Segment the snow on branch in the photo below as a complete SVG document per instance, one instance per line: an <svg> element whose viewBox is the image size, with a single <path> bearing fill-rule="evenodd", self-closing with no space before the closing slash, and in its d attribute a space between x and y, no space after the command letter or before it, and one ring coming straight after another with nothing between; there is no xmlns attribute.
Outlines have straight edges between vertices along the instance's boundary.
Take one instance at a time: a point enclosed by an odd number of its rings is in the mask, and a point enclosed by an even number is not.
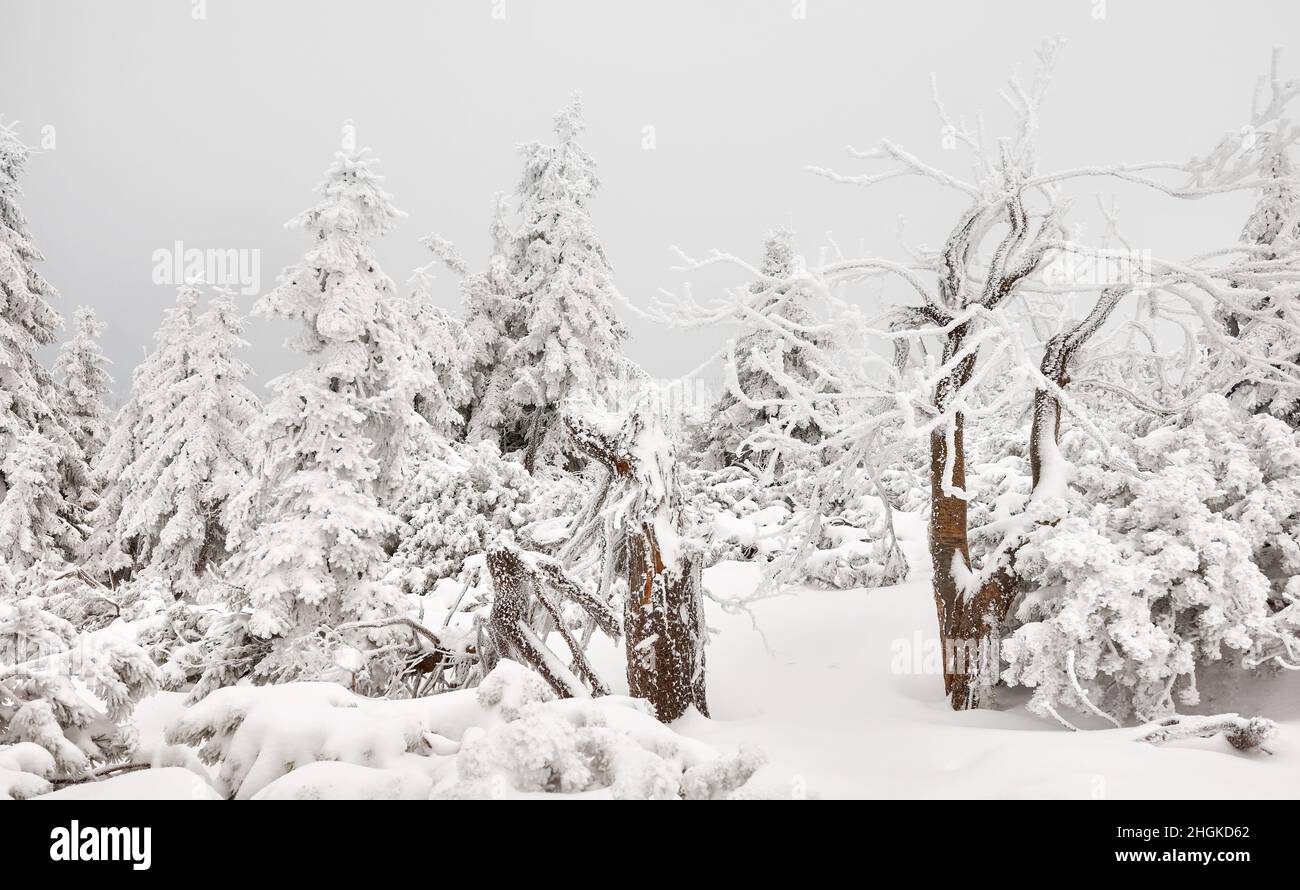
<svg viewBox="0 0 1300 890"><path fill-rule="evenodd" d="M1147 732L1138 739L1156 745L1191 738L1210 738L1222 734L1232 747L1241 751L1259 750L1270 753L1263 745L1276 735L1277 728L1274 721L1260 717L1244 718L1234 713L1209 716L1182 716L1166 719L1156 728Z"/></svg>

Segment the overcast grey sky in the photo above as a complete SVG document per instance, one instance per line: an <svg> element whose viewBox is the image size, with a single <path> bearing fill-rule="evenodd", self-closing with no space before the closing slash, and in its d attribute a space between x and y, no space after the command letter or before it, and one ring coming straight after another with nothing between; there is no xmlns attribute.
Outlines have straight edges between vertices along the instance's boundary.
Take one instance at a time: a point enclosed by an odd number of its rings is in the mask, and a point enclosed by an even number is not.
<svg viewBox="0 0 1300 890"><path fill-rule="evenodd" d="M897 216L906 214L910 239L933 244L943 239L960 203L926 182L903 180L869 191L831 184L802 171L807 163L860 171L842 152L889 136L934 163L961 163L944 149L929 98L932 71L953 113L984 109L997 121L997 90L1017 63L1027 70L1040 40L1058 33L1068 40L1041 128L1044 165L1183 158L1210 149L1220 134L1245 123L1254 79L1266 69L1270 48L1300 33L1300 4L1292 0L1104 0L1054 0L853 3L812 0L598 2L331 0L207 0L200 20L192 0L0 0L0 110L33 145L52 132L55 146L31 160L23 205L65 314L87 303L109 324L105 345L122 391L174 290L152 283L154 251L170 247L259 249L263 290L307 245L282 223L309 204L347 117L355 120L360 142L374 148L396 203L410 215L378 248L382 265L399 286L428 258L417 239L434 230L452 239L474 266L485 260L492 193L517 184L520 142L550 137L550 117L573 89L582 91L590 129L583 141L599 162L603 187L592 210L624 296L640 304L659 287L680 288L670 244L700 253L712 247L755 256L770 226L791 226L810 255L830 230L843 245L896 256ZM1177 256L1236 237L1249 203L1243 196L1186 204L1120 192L1126 231L1138 247ZM706 358L721 334L671 331L630 318L629 355L658 376L678 375ZM279 346L284 330L252 321L250 359L263 379L297 362ZM445 273L434 286L439 304L458 306L457 282ZM1284 72L1300 77L1300 45ZM697 291L721 283L696 280Z"/></svg>

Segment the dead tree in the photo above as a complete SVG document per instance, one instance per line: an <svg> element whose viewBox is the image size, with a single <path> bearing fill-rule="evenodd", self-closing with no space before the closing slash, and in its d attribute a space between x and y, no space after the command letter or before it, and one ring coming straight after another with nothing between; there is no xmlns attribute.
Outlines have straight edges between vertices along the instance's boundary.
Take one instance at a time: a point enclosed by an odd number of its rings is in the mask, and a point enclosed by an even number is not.
<svg viewBox="0 0 1300 890"><path fill-rule="evenodd" d="M1064 222L1071 205L1061 190L1067 184L1100 177L1132 183L1181 201L1259 187L1261 160L1297 139L1297 131L1286 123L1286 106L1300 91L1300 83L1280 80L1276 53L1246 128L1228 135L1208 154L1183 163L1111 164L1045 172L1039 168L1037 141L1039 114L1059 44L1050 42L1040 53L1041 66L1031 84L1014 79L1004 94L1017 120L1012 134L993 143L982 130L949 118L936 93L935 100L944 127L975 157L973 180L939 170L887 140L857 157L888 162L890 170L853 177L817 169L830 180L866 186L901 176L918 176L968 196L970 204L938 252L916 254L918 264L910 266L877 258L844 261L826 268L828 284L868 275L898 276L920 296L920 305L899 307L902 324L892 331L903 424L928 434L930 450L930 547L934 595L944 653L944 686L955 710L978 706L981 687L996 682L996 646L991 646L1019 591L1015 554L1033 523L1027 516L1013 524L976 573L971 562L966 491L966 417L978 404L994 401L987 370L1008 359L1037 371L1028 446L1032 475L1031 501L1058 491L1066 479L1057 448L1071 366L1123 298L1130 295L1152 319L1189 311L1209 321L1204 300L1250 315L1251 302L1285 272L1234 246L1181 263L1146 257L1117 279L1107 274L1063 283L1048 280L1052 265L1077 261L1095 264L1115 255L1106 245L1086 245L1066 237ZM940 345L937 367L920 369L921 388L901 391L907 349L926 340ZM1064 319L1081 299L1087 308L1082 321L1067 321L1058 332L1040 330L1043 318L1028 306L1028 297L1053 302ZM1207 324L1204 336L1260 374L1274 373ZM1153 407L1116 371L1108 388L1142 411ZM1036 362L1012 341L1016 323L1042 340L1042 357ZM1106 238L1123 243L1109 214ZM1008 318L1013 303L1025 312L1029 321ZM933 286L916 274L918 267L934 273ZM1130 326L1153 343L1149 330L1131 321ZM1126 345L1120 354L1137 354Z"/></svg>
<svg viewBox="0 0 1300 890"><path fill-rule="evenodd" d="M561 698L599 696L608 694L608 687L587 661L582 647L566 625L561 612L562 601L568 600L580 606L602 631L617 641L620 634L617 616L610 606L589 594L567 576L557 562L542 554L523 551L511 546L497 546L488 552L486 560L494 589L494 597L488 624L488 632L499 655L509 656L535 669ZM546 644L539 627L557 631L569 647L576 676Z"/></svg>
<svg viewBox="0 0 1300 890"><path fill-rule="evenodd" d="M891 358L870 347L817 356L817 367L835 401L808 390L755 400L753 405L804 418L826 432L822 450L840 478L900 437L929 440L929 549L939 633L945 654L944 687L954 709L975 707L1000 670L995 640L1021 589L1015 554L1040 519L1030 510L998 524L1003 537L978 564L972 561L967 482L968 419L1032 407L1032 422L1026 433L1033 480L1030 501L1040 503L1069 481L1057 446L1063 413L1071 413L1085 430L1093 426L1066 387L1100 389L1125 400L1139 411L1168 414L1158 403L1163 378L1173 369L1183 399L1213 383L1205 365L1233 364L1231 373L1294 388L1300 377L1223 333L1209 311L1214 308L1300 333L1300 325L1258 308L1274 289L1300 279L1293 265L1270 259L1250 245L1233 244L1180 262L1133 254L1102 205L1108 228L1095 244L1066 236L1071 202L1064 189L1099 177L1131 184L1182 202L1260 188L1276 181L1260 178L1262 162L1300 140L1300 129L1287 122L1287 105L1300 91L1300 82L1281 80L1276 53L1246 126L1228 133L1209 153L1182 162L1118 163L1049 171L1040 170L1037 133L1059 42L1050 42L1039 52L1041 66L1030 84L1014 78L1003 93L1015 122L1007 137L990 140L984 126L950 118L936 92L935 101L944 130L973 157L971 173L942 170L887 139L854 157L886 166L857 176L811 168L831 181L866 187L902 177L919 177L966 198L967 206L938 249L910 248L904 262L880 256L846 257L832 243L832 259L773 280L732 255L715 251L702 261L683 255L685 271L720 263L735 265L768 285L760 294L733 291L706 304L689 295L657 302L665 321L694 326L733 320L739 312L790 339L803 332L763 306L764 297L795 286L817 293L858 343L877 338L894 346ZM892 308L886 328L862 320L840 292L886 278L899 283L910 302ZM1162 354L1153 325L1163 323L1184 331L1184 347L1178 355ZM1099 333L1119 301L1134 303L1134 316L1105 335ZM1101 273L1060 281L1052 274L1078 263ZM1201 319L1199 331L1182 321L1188 314ZM1157 380L1131 370L1155 367ZM1113 276L1109 265L1118 255L1124 262Z"/></svg>
<svg viewBox="0 0 1300 890"><path fill-rule="evenodd" d="M589 418L567 415L564 422L578 449L602 465L608 473L607 485L598 496L603 509L589 517L589 522L602 522L601 512L616 540L606 540L606 564L625 564L628 589L624 610L628 684L631 695L649 700L661 722L676 720L692 706L707 716L703 622L699 558L681 540L681 516L676 494L674 460L669 439L635 412L615 430L608 423L599 428ZM574 537L586 537L589 531L580 528Z"/></svg>

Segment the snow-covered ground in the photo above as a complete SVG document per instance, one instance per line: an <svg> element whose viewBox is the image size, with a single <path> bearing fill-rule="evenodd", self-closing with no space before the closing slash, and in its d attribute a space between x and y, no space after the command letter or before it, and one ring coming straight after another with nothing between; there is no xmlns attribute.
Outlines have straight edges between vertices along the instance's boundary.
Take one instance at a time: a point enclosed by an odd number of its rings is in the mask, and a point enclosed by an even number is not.
<svg viewBox="0 0 1300 890"><path fill-rule="evenodd" d="M691 714L673 728L722 752L747 744L765 751L770 761L754 783L770 794L817 798L921 797L1112 798L1294 797L1300 793L1300 675L1241 682L1231 691L1206 683L1204 712L1233 710L1276 718L1280 733L1268 746L1273 753L1237 753L1221 738L1180 741L1157 747L1140 741L1137 728L1071 731L1025 712L1022 697L1003 696L1002 709L954 713L944 699L933 659L924 657L936 618L925 572L924 525L915 515L903 517L899 527L914 571L909 582L881 589L840 591L810 589L754 604L757 631L748 616L709 611L709 624L715 631L708 654L708 686L712 720ZM175 768L132 773L55 793L59 797L203 799L212 796L192 772ZM141 703L135 717L146 747L160 744L165 725L182 711L183 694L161 692ZM727 561L706 572L706 585L732 597L757 584L760 566ZM597 636L592 660L618 693L623 693L621 649Z"/></svg>
<svg viewBox="0 0 1300 890"><path fill-rule="evenodd" d="M1290 674L1234 691L1231 703L1208 698L1204 710L1247 710L1248 705L1279 721L1279 737L1269 746L1275 755L1237 753L1221 738L1181 741L1157 747L1139 741L1136 728L1073 732L1032 715L1009 700L1002 710L952 711L942 694L942 676L912 670L928 661L914 654L916 643L934 637L936 619L926 571L923 523L915 516L903 516L899 530L914 570L908 583L874 590L814 591L758 602L754 608L764 639L752 631L748 617L710 614L710 625L717 629L709 653L709 695L713 721L694 721L682 731L725 749L746 739L769 753L772 773L783 773L821 797L1201 798L1206 797L1294 797L1300 793L1300 676ZM735 589L756 582L758 566L730 562L707 572L706 583Z"/></svg>

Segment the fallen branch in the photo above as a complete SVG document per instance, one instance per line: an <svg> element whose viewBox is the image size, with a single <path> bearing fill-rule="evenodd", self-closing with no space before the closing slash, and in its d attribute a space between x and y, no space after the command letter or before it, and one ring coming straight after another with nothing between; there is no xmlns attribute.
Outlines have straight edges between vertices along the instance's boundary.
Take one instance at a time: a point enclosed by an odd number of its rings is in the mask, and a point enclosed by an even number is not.
<svg viewBox="0 0 1300 890"><path fill-rule="evenodd" d="M1262 744L1275 735L1277 727L1274 721L1260 717L1244 718L1234 713L1209 716L1186 716L1169 718L1161 722L1157 728L1146 733L1138 740L1158 745L1177 740L1191 738L1207 738L1222 734L1235 749L1243 751L1258 749L1271 754Z"/></svg>
<svg viewBox="0 0 1300 890"><path fill-rule="evenodd" d="M566 626L561 610L562 601L566 599L581 607L605 633L615 640L621 636L617 616L609 606L589 594L571 580L555 561L543 555L519 550L510 546L498 546L488 552L487 563L495 594L488 622L488 632L499 653L516 659L537 671L560 697L597 697L609 694L609 688L587 661L582 647ZM540 605L570 651L576 676L549 650L533 625L537 615L534 605Z"/></svg>
<svg viewBox="0 0 1300 890"><path fill-rule="evenodd" d="M56 787L63 787L99 781L118 774L153 768L150 763L128 763L105 766L87 773L77 778L54 779L50 783Z"/></svg>

